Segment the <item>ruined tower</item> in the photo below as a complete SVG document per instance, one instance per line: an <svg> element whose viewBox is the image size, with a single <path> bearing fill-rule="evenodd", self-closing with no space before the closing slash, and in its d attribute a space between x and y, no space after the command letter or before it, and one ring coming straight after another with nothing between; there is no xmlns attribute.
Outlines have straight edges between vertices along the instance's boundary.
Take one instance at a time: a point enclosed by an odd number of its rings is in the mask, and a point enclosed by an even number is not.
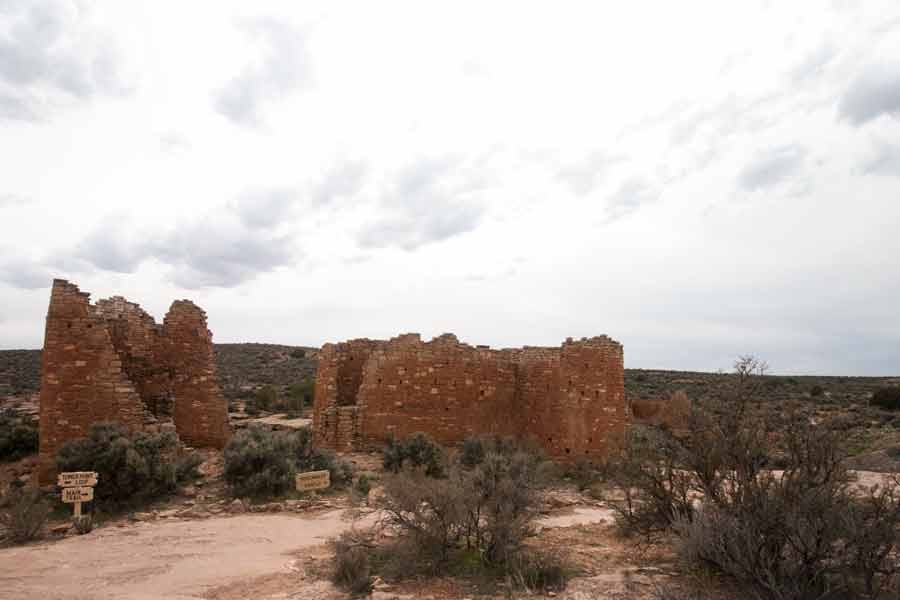
<svg viewBox="0 0 900 600"><path fill-rule="evenodd" d="M51 483L55 474L55 456L60 447L67 441L85 436L93 422L114 421L133 431L174 428L184 443L194 446L223 447L229 436L227 403L217 385L211 335L204 311L188 300L180 300L173 303L161 325L136 304L117 296L90 304L89 295L65 280L55 279L53 284L47 316L41 373L39 475L40 483Z"/></svg>

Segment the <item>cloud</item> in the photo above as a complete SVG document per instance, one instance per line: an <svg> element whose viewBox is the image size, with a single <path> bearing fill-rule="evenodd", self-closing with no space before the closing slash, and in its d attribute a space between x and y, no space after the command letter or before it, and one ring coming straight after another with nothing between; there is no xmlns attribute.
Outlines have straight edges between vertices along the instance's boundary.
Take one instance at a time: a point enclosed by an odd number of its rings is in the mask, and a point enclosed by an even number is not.
<svg viewBox="0 0 900 600"><path fill-rule="evenodd" d="M173 267L171 278L176 285L188 289L197 289L207 287L235 287L260 275L291 263L293 259L290 238L255 229L249 229L224 219L210 223L206 220L194 222L179 227L159 239L153 249L153 257Z"/></svg>
<svg viewBox="0 0 900 600"><path fill-rule="evenodd" d="M790 70L789 74L792 81L795 84L804 82L821 73L824 69L838 53L837 48L829 41L825 41L809 53Z"/></svg>
<svg viewBox="0 0 900 600"><path fill-rule="evenodd" d="M120 72L118 51L110 38L87 23L75 3L49 0L30 3L6 2L0 11L0 38L0 118L10 120L37 121L45 118L58 106L77 100L87 100L98 95L124 93L129 87Z"/></svg>
<svg viewBox="0 0 900 600"><path fill-rule="evenodd" d="M29 290L36 289L48 288L52 285L53 274L44 266L40 263L25 259L14 257L0 260L0 281L16 288Z"/></svg>
<svg viewBox="0 0 900 600"><path fill-rule="evenodd" d="M605 209L606 223L620 218L635 211L642 205L654 202L660 197L660 189L643 177L634 176L625 180L613 194L608 197Z"/></svg>
<svg viewBox="0 0 900 600"><path fill-rule="evenodd" d="M155 260L172 268L169 277L178 286L188 289L211 287L233 287L243 284L259 275L294 262L293 238L279 231L288 212L282 205L294 199L294 193L281 190L246 191L237 201L205 216L178 223L167 229L136 230L122 219L108 219L99 227L73 246L55 255L47 262L56 268L69 272L90 272L96 269L119 273L133 273L146 261Z"/></svg>
<svg viewBox="0 0 900 600"><path fill-rule="evenodd" d="M739 173L738 180L738 185L745 190L750 191L762 190L776 185L792 177L802 166L807 153L803 147L795 144L770 149L760 154Z"/></svg>
<svg viewBox="0 0 900 600"><path fill-rule="evenodd" d="M556 179L568 185L572 192L580 196L588 195L608 172L611 166L624 160L623 156L612 155L597 150L580 162L570 165L559 170L556 175Z"/></svg>
<svg viewBox="0 0 900 600"><path fill-rule="evenodd" d="M261 122L261 109L266 100L286 94L309 84L311 70L304 34L289 24L270 18L257 18L240 22L245 33L261 41L264 45L263 54L260 60L249 65L215 94L214 105L220 113L239 125L258 126Z"/></svg>
<svg viewBox="0 0 900 600"><path fill-rule="evenodd" d="M869 160L865 162L862 169L864 173L900 177L900 145L890 144L882 141L877 144L878 146L875 153Z"/></svg>
<svg viewBox="0 0 900 600"><path fill-rule="evenodd" d="M30 201L27 197L15 194L7 193L0 193L0 209L5 208L19 207L27 205Z"/></svg>
<svg viewBox="0 0 900 600"><path fill-rule="evenodd" d="M176 133L168 133L160 136L159 141L160 147L163 151L172 153L187 149L191 147L190 142L183 135Z"/></svg>
<svg viewBox="0 0 900 600"><path fill-rule="evenodd" d="M312 196L314 204L319 205L329 204L336 199L350 197L358 193L364 184L367 171L367 165L361 161L348 160L342 162L327 172L323 178L315 185Z"/></svg>
<svg viewBox="0 0 900 600"><path fill-rule="evenodd" d="M465 167L457 158L432 158L420 161L401 170L386 188L378 207L379 217L356 234L358 244L363 247L398 247L410 251L427 244L442 241L473 230L480 224L485 214L485 206L477 195L484 185L481 174Z"/></svg>
<svg viewBox="0 0 900 600"><path fill-rule="evenodd" d="M135 235L126 230L127 224L121 219L107 219L103 224L79 242L74 249L73 256L103 270L119 273L131 273L135 271L143 260L147 257L148 251L143 242L135 241L146 237L142 235Z"/></svg>
<svg viewBox="0 0 900 600"><path fill-rule="evenodd" d="M288 218L299 196L295 190L287 188L268 188L244 191L233 206L235 212L246 227L253 229L274 227Z"/></svg>
<svg viewBox="0 0 900 600"><path fill-rule="evenodd" d="M850 84L839 101L838 109L841 117L846 119L855 126L859 126L877 118L883 114L894 116L900 115L900 63L888 64L875 64L867 66Z"/></svg>

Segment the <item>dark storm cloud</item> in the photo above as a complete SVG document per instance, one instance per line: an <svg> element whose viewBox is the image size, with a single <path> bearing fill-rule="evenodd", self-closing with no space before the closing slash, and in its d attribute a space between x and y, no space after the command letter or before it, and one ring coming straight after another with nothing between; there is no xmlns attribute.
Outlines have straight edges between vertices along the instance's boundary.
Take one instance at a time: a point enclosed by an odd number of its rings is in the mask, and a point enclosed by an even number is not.
<svg viewBox="0 0 900 600"><path fill-rule="evenodd" d="M261 61L249 65L215 94L214 103L217 110L237 124L255 126L261 123L261 105L268 99L284 95L308 84L310 80L310 67L304 34L289 24L270 18L258 18L241 22L241 28L249 35L260 41L264 46L264 54Z"/></svg>
<svg viewBox="0 0 900 600"><path fill-rule="evenodd" d="M483 184L481 174L465 166L458 159L441 158L422 160L400 171L391 183L387 186L379 205L379 218L370 224L357 234L357 243L363 247L396 247L412 250L427 244L442 241L475 229L485 217L485 205L476 195Z"/></svg>
<svg viewBox="0 0 900 600"><path fill-rule="evenodd" d="M654 202L660 197L660 190L648 180L642 177L632 177L625 180L607 200L605 210L606 221L613 221L637 210L640 206Z"/></svg>
<svg viewBox="0 0 900 600"><path fill-rule="evenodd" d="M566 166L556 173L556 179L566 184L576 194L580 196L586 195L593 191L597 184L605 177L612 165L625 160L622 156L611 155L598 150L580 162Z"/></svg>
<svg viewBox="0 0 900 600"><path fill-rule="evenodd" d="M900 62L889 64L875 64L866 66L855 79L851 82L841 98L838 107L840 116L856 126L864 124L882 115L897 116L900 112Z"/></svg>
<svg viewBox="0 0 900 600"><path fill-rule="evenodd" d="M869 174L884 175L900 177L900 145L891 144L884 142L879 142L875 155L871 159L865 162L862 169L864 173Z"/></svg>
<svg viewBox="0 0 900 600"><path fill-rule="evenodd" d="M740 173L738 177L738 184L743 190L752 191L765 189L776 185L794 176L803 165L807 152L803 147L795 144L770 149L758 154Z"/></svg>
<svg viewBox="0 0 900 600"><path fill-rule="evenodd" d="M6 2L0 9L0 58L0 119L36 121L45 117L59 96L84 100L100 94L122 93L127 87L119 75L117 51L107 37L91 28L82 20L76 4L60 1L40 2Z"/></svg>

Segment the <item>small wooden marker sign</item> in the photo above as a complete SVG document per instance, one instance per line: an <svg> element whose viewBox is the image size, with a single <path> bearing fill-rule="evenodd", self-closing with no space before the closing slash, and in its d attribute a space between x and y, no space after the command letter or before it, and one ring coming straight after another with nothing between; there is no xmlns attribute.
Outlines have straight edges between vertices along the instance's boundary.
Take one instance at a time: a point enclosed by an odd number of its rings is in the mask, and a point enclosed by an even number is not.
<svg viewBox="0 0 900 600"><path fill-rule="evenodd" d="M58 486L64 488L72 487L95 486L98 480L98 474L95 472L67 472L58 474Z"/></svg>
<svg viewBox="0 0 900 600"><path fill-rule="evenodd" d="M73 487L71 488L64 488L62 491L62 501L65 503L76 503L87 502L93 500L93 487Z"/></svg>
<svg viewBox="0 0 900 600"><path fill-rule="evenodd" d="M74 517L77 518L81 517L81 506L82 502L88 502L94 499L93 488L97 483L99 475L95 472L65 472L58 474L58 484L62 489L61 498L64 503L70 503L74 504Z"/></svg>
<svg viewBox="0 0 900 600"><path fill-rule="evenodd" d="M296 489L299 491L312 491L322 489L327 489L330 485L330 472L326 470L321 471L315 471L296 474Z"/></svg>

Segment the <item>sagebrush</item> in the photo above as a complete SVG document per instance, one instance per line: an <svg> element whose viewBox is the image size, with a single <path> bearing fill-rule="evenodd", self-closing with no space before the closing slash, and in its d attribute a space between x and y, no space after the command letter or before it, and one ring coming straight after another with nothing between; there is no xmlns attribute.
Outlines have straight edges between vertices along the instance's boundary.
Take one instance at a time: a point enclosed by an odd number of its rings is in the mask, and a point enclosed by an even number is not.
<svg viewBox="0 0 900 600"><path fill-rule="evenodd" d="M113 506L138 504L174 492L180 476L188 477L196 467L198 459L179 456L179 440L173 432L152 433L140 432L132 433L116 423L106 422L93 424L90 428L87 437L67 442L59 450L56 460L57 471L96 471L99 477L94 493L96 502Z"/></svg>

